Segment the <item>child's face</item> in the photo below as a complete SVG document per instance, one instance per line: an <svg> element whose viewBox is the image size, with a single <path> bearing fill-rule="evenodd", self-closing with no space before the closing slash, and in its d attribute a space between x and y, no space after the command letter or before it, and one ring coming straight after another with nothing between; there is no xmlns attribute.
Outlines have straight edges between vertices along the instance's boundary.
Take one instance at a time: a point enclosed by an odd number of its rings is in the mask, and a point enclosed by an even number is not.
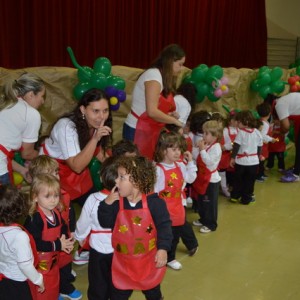
<svg viewBox="0 0 300 300"><path fill-rule="evenodd" d="M56 193L52 191L49 191L49 188L45 186L42 186L38 194L35 199L32 200L36 201L39 206L46 215L50 215L48 214L58 205L60 198L60 197L59 193Z"/></svg>
<svg viewBox="0 0 300 300"><path fill-rule="evenodd" d="M173 147L171 147L166 149L164 152L164 158L163 162L167 163L168 164L172 163L179 160L180 158L181 153L181 149L177 146Z"/></svg>
<svg viewBox="0 0 300 300"><path fill-rule="evenodd" d="M238 126L238 122L234 119L231 119L230 122L230 126L233 127L237 127Z"/></svg>
<svg viewBox="0 0 300 300"><path fill-rule="evenodd" d="M242 122L238 121L238 128L241 129L245 128L246 127Z"/></svg>
<svg viewBox="0 0 300 300"><path fill-rule="evenodd" d="M210 132L206 131L204 131L203 136L203 140L209 145L210 145L215 142L216 142L217 138L218 137L213 136Z"/></svg>
<svg viewBox="0 0 300 300"><path fill-rule="evenodd" d="M130 175L126 173L126 169L122 167L119 167L118 170L118 176L115 181L118 189L119 194L123 197L127 197L127 198L133 195L134 189L135 189L131 181L130 180Z"/></svg>

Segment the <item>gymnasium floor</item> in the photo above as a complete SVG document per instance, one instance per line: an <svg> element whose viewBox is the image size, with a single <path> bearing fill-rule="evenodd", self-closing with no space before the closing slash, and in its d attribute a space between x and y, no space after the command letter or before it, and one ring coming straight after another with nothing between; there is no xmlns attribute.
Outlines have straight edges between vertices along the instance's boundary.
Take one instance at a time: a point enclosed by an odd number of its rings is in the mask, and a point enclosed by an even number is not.
<svg viewBox="0 0 300 300"><path fill-rule="evenodd" d="M219 216L218 220L219 226L216 232L206 234L202 234L194 227L200 245L199 250L194 257L188 257L184 245L180 243L177 252L177 259L183 264L183 269L179 271L168 269L162 285L162 289L165 300L295 300L300 299L300 231L300 182L288 184L278 182L280 176L276 167L267 173L270 177L263 183L256 183L255 190L256 204L246 206L230 203L224 196L219 196ZM82 291L84 295L83 299L87 299L86 295L87 285L87 265L79 266L74 265L74 269L77 273L76 287ZM134 292L130 299L135 300L145 299L141 292ZM293 159L293 148L286 158L287 167L291 166ZM192 210L188 209L188 220L192 221L198 217Z"/></svg>

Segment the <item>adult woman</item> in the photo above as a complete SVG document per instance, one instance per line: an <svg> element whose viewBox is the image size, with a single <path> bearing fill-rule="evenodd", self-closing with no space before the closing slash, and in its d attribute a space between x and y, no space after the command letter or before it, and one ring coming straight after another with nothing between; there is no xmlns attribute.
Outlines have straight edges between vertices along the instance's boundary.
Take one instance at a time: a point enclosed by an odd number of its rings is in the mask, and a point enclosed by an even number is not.
<svg viewBox="0 0 300 300"><path fill-rule="evenodd" d="M39 153L34 149L34 145L38 138L39 129L41 124L41 117L37 110L44 102L45 87L44 83L40 78L33 74L28 73L24 73L17 79L7 83L4 87L4 93L0 99L0 184L4 184L13 183L12 176L12 169L16 170L26 177L27 169L16 163L13 159L15 150L20 150L23 159L30 160L36 157Z"/></svg>
<svg viewBox="0 0 300 300"><path fill-rule="evenodd" d="M57 160L59 164L59 172L62 188L70 194L71 200L77 200L81 205L93 190L93 185L88 166L94 154L101 161L105 160L107 147L111 139L111 131L112 119L108 99L102 90L96 89L91 89L84 94L76 107L71 113L60 118L55 124L51 132L50 137L46 139L41 151Z"/></svg>
<svg viewBox="0 0 300 300"><path fill-rule="evenodd" d="M123 128L123 138L134 141L137 145L141 154L146 156L152 160L153 153L160 129L166 124L174 124L182 127L182 123L176 118L174 113L175 109L175 105L173 97L176 87L176 77L181 71L185 61L185 54L179 45L172 44L163 49L158 57L146 71L141 74L134 88L133 94L131 111L128 115Z"/></svg>

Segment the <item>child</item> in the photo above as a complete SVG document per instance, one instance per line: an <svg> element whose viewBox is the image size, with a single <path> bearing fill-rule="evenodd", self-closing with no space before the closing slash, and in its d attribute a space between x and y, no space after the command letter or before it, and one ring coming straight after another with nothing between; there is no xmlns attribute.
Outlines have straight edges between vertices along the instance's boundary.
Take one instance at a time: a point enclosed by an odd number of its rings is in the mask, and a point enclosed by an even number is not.
<svg viewBox="0 0 300 300"><path fill-rule="evenodd" d="M195 225L200 227L200 233L207 233L217 230L218 200L220 177L217 170L221 158L222 150L219 142L221 141L223 130L222 126L215 120L204 122L203 127L203 140L199 141L199 147L200 153L197 159L198 174L196 179L193 184L194 189L198 192L198 211L200 218L192 223Z"/></svg>
<svg viewBox="0 0 300 300"><path fill-rule="evenodd" d="M183 137L176 132L162 131L159 137L154 154L154 158L156 162L156 170L157 178L154 190L162 198L166 201L167 206L172 222L172 228L173 236L172 247L168 254L168 261L167 265L174 270L180 270L182 267L181 263L175 259L176 250L179 239L184 232L184 237L189 236L190 238L187 245L188 249L192 256L197 251L198 243L190 224L186 221L183 203L183 196L185 183L192 183L196 178L197 173L197 168L192 158L192 154L187 151L184 154L184 158L187 162L187 164L179 161L182 153L181 146Z"/></svg>
<svg viewBox="0 0 300 300"><path fill-rule="evenodd" d="M140 154L139 153L137 146L132 141L123 139L113 145L112 150L112 156L116 157L119 156L124 155L128 157L132 156L136 156Z"/></svg>
<svg viewBox="0 0 300 300"><path fill-rule="evenodd" d="M114 228L112 236L112 242L114 250L112 269L113 291L111 300L129 299L133 289L142 290L147 299L157 300L162 299L160 284L163 279L166 269L167 257L167 253L171 248L172 239L171 220L165 203L153 190L156 177L154 164L144 157L138 156L136 157L120 157L116 162L118 169L118 176L116 180L116 185L112 191L115 192L117 188L121 199L112 199L108 198L104 201L100 202L98 213L98 218L101 226L105 228Z"/></svg>
<svg viewBox="0 0 300 300"><path fill-rule="evenodd" d="M231 111L233 112L230 112L225 122L225 126L223 130L223 137L221 141L222 154L220 162L218 167L219 169L219 174L221 178L221 188L222 192L225 197L230 198L230 193L228 189L227 182L227 176L230 177L228 174L233 172L233 169L230 169L230 159L232 147L233 143L238 131L235 111Z"/></svg>
<svg viewBox="0 0 300 300"><path fill-rule="evenodd" d="M268 148L268 144L276 142L276 141L271 135L271 130L270 125L268 121L271 115L271 107L268 103L264 102L259 105L257 105L256 109L258 113L263 124L262 126L261 133L263 140L263 144L261 152L261 156L260 158L258 172L256 180L259 182L264 182L264 181L267 177L264 172L265 172L264 163L265 161L268 157L269 153Z"/></svg>
<svg viewBox="0 0 300 300"><path fill-rule="evenodd" d="M235 166L235 176L233 184L233 189L231 193L231 202L237 202L241 197L241 203L246 205L255 202L253 195L256 176L262 144L262 137L259 131L255 127L256 123L252 113L249 111L242 111L237 114L237 119L239 130L234 142L230 165L231 167Z"/></svg>
<svg viewBox="0 0 300 300"><path fill-rule="evenodd" d="M278 171L282 173L285 169L284 152L286 151L285 134L281 133L280 128L280 122L277 118L273 120L273 124L272 137L277 141L274 143L270 143L268 144L269 148L269 155L267 163L267 168L265 169L272 169L274 166L274 161L276 155L278 162Z"/></svg>
<svg viewBox="0 0 300 300"><path fill-rule="evenodd" d="M43 276L34 268L34 250L36 251L33 239L32 242L32 246L29 234L17 223L20 218L28 214L29 206L29 202L25 196L21 194L21 192L11 185L0 186L0 294L2 300L20 299L25 300L31 300L32 298L28 282L28 280L38 287L38 292L40 293L44 292L44 287Z"/></svg>
<svg viewBox="0 0 300 300"><path fill-rule="evenodd" d="M63 295L68 295L68 299L78 299L78 297L82 296L81 292L75 289L74 285L72 283L75 279L74 273L76 274L72 269L72 257L71 253L60 252L60 257L59 263L60 279L60 293ZM29 173L31 178L35 178L38 174L49 174L55 176L59 181L59 169L58 162L54 159L48 156L44 155L40 155L32 161L29 167ZM61 188L61 198L57 208L60 212L63 219L65 223L68 227L68 234L70 237L74 237L75 225L75 212L73 207L70 203L70 197L68 193Z"/></svg>
<svg viewBox="0 0 300 300"><path fill-rule="evenodd" d="M69 254L73 249L74 242L72 237L68 237L68 229L57 208L60 200L60 184L56 177L46 174L39 174L34 177L31 186L30 195L32 202L32 206L30 210L29 215L25 221L25 228L33 235L38 253L38 270L44 275L45 291L43 294L36 293L36 299L59 299L59 268L60 252L63 251ZM81 299L82 295L81 295L74 299Z"/></svg>
<svg viewBox="0 0 300 300"><path fill-rule="evenodd" d="M114 163L115 158L111 157L104 161L100 174L101 180L105 189L99 192L90 195L87 199L83 207L79 218L76 224L75 239L78 240L82 247L87 238L88 240L90 248L90 255L88 267L88 300L108 300L110 297L112 284L111 275L111 268L113 252L111 241L112 230L101 227L98 220L98 208L100 203L108 196L115 185L115 180L117 177L117 169Z"/></svg>

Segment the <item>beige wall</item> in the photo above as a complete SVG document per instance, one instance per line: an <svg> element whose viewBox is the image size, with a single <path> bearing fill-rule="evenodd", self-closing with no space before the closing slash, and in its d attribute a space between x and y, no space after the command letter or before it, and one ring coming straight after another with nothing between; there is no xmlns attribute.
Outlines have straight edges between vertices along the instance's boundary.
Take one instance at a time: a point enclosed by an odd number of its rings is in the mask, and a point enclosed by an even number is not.
<svg viewBox="0 0 300 300"><path fill-rule="evenodd" d="M266 11L268 31L268 38L281 38L292 39L300 36L300 0L265 0L266 4Z"/></svg>

